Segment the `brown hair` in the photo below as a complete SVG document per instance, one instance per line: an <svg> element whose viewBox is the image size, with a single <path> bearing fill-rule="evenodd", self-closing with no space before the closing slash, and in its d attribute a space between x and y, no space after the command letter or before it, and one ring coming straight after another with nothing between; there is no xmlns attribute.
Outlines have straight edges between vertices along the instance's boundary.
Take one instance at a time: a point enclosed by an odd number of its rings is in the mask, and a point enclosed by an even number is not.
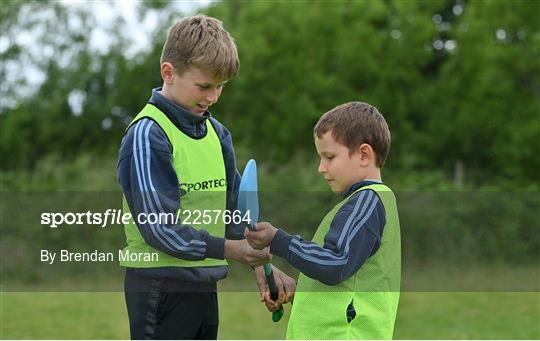
<svg viewBox="0 0 540 341"><path fill-rule="evenodd" d="M186 71L190 66L194 66L209 72L221 81L232 79L238 73L239 67L239 59L236 46L234 40L226 30L224 29L220 20L204 15L197 15L184 18L170 28L167 39L164 45L160 61L161 63L170 62L180 74Z"/></svg>
<svg viewBox="0 0 540 341"><path fill-rule="evenodd" d="M391 138L390 132L387 124L382 114L374 107L366 103L358 102L351 102L337 106L324 114L319 120L314 129L314 133L319 139L330 130L335 141L345 146L349 149L349 155L352 155L361 144L366 143L370 145L375 152L376 164L380 169L383 166L390 148Z"/></svg>

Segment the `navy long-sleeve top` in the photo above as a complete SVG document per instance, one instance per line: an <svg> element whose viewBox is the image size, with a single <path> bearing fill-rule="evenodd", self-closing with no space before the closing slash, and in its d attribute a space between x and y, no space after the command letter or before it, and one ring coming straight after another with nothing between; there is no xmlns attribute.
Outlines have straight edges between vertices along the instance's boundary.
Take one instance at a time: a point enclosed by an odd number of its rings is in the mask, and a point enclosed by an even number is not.
<svg viewBox="0 0 540 341"><path fill-rule="evenodd" d="M180 192L178 178L172 163L172 148L164 131L151 119L143 118L131 126L122 139L117 168L117 177L133 217L137 216L141 213L176 213L180 206ZM171 224L157 224L152 226L135 222L146 243L156 249L181 259L192 260L201 260L205 258L223 259L225 238L210 236L204 229L196 229L189 225ZM237 170L231 135L228 130L207 112L200 116L192 114L169 100L161 94L161 88L155 88L152 93L149 103L161 110L182 132L195 139L203 138L207 134L206 119L210 120L220 140L226 170L227 192L227 209L232 211L236 209L240 176ZM195 268L170 267L131 269L127 270L143 276L176 278L193 282L214 282L225 277L228 271L227 266L214 266ZM230 224L226 228L226 239L241 239L243 234L243 226Z"/></svg>
<svg viewBox="0 0 540 341"><path fill-rule="evenodd" d="M325 236L323 246L303 239L298 235L293 236L279 228L270 246L270 252L283 258L300 271L307 276L328 285L337 285L357 272L367 259L375 254L380 247L384 227L386 220L384 206L374 190L364 190L349 196L359 188L378 182L370 181L362 181L351 186L343 195L345 197L350 196L346 203L339 209L331 223L330 229Z"/></svg>

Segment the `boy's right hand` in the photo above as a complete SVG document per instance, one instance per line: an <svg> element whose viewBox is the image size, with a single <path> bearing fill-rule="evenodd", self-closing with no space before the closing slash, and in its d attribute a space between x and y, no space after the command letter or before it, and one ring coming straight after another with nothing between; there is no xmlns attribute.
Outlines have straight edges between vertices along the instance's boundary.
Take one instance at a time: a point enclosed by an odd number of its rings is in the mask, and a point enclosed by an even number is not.
<svg viewBox="0 0 540 341"><path fill-rule="evenodd" d="M250 230L245 227L244 236L248 241L251 246L255 249L262 249L269 246L278 231L279 230L268 222L260 222L255 225L255 230Z"/></svg>
<svg viewBox="0 0 540 341"><path fill-rule="evenodd" d="M257 267L270 262L271 256L269 252L269 248L265 248L261 250L256 250L251 247L245 239L241 240L230 240L226 239L225 242L224 258L234 260L253 267Z"/></svg>

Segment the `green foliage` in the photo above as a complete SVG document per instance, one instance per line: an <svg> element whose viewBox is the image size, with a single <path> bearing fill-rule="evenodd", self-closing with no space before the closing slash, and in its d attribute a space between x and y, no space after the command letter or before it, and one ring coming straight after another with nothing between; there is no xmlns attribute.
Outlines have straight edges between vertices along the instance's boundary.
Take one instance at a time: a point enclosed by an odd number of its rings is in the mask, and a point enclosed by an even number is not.
<svg viewBox="0 0 540 341"><path fill-rule="evenodd" d="M446 1L428 2L376 1L353 2L284 3L253 2L249 4L232 2L219 3L208 11L223 20L237 39L242 62L241 75L227 87L227 100L217 105L239 141L248 143L259 156L277 161L285 161L298 151L312 150L312 128L322 113L343 102L354 100L367 101L377 106L385 115L392 130L393 144L388 164L389 168L440 170L451 175L456 162L462 162L472 183L493 183L503 178L513 177L522 186L531 181L538 183L537 158L533 156L540 151L539 81L540 55L538 46L539 24L533 17L540 12L539 4L531 1L505 2L474 2L462 4ZM506 40L498 41L495 36L500 28L508 32ZM455 15L452 8L459 5L464 14Z"/></svg>
<svg viewBox="0 0 540 341"><path fill-rule="evenodd" d="M460 2L442 1L419 1L213 2L204 12L220 18L236 40L241 58L241 74L231 81L213 112L232 132L237 146L276 166L300 155L312 155L312 128L322 113L343 102L355 100L367 101L377 106L386 117L392 130L393 144L387 167L394 170L435 172L451 179L457 164L464 165L466 183L495 185L502 179L513 178L517 186L528 187L530 183L539 183L537 155L540 149L540 83L540 25L536 19L540 11L540 3L533 1L494 1ZM155 10L163 18L148 49L128 58L123 52L135 38L121 35L121 19L109 33L113 43L107 53L97 53L89 48L90 30L97 23L87 7L69 8L57 3L27 2L7 2L2 8L2 32L37 32L41 55L9 38L1 56L6 65L30 63L46 74L46 80L37 90L25 96L15 90L25 87L24 75L9 78L1 96L11 99L2 106L0 148L3 170L33 167L50 152L70 159L83 151L101 155L115 155L123 129L150 96L150 89L161 84L158 62L167 27L181 15L164 1L154 1L139 5L140 20ZM68 101L74 94L82 97L82 108L78 113ZM46 21L37 12L51 14ZM74 29L69 21L80 21Z"/></svg>
<svg viewBox="0 0 540 341"><path fill-rule="evenodd" d="M540 162L536 156L540 150L540 43L540 23L532 18L540 15L540 3L531 1L511 2L484 2L468 2L462 18L453 25L449 33L457 43L456 51L450 54L447 61L443 66L434 87L436 93L445 95L437 109L438 119L429 120L429 130L438 132L436 138L426 145L427 165L434 162L451 167L454 160L463 160L478 181L485 182L484 178L497 176L516 179L528 179L538 183Z"/></svg>
<svg viewBox="0 0 540 341"><path fill-rule="evenodd" d="M451 264L498 263L512 264L525 263L533 264L539 259L540 241L535 231L540 224L536 213L540 208L540 201L536 192L520 192L479 190L477 191L402 191L397 193L398 205L401 225L403 256L406 263L415 264L443 261Z"/></svg>
<svg viewBox="0 0 540 341"><path fill-rule="evenodd" d="M32 170L6 171L0 173L0 187L4 191L15 192L48 191L52 193L59 191L77 191L81 192L90 191L114 191L119 190L115 174L116 160L111 157L102 159L90 154L82 154L67 163L62 156L55 154L48 154L38 161Z"/></svg>

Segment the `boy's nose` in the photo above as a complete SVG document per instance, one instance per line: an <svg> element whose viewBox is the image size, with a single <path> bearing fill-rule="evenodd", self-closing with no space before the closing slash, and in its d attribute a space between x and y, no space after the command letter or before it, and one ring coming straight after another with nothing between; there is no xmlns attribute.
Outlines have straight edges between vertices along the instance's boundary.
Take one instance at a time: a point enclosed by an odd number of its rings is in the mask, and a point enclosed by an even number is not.
<svg viewBox="0 0 540 341"><path fill-rule="evenodd" d="M214 89L212 90L211 90L206 98L207 101L213 104L217 102L219 97L219 91L218 89Z"/></svg>
<svg viewBox="0 0 540 341"><path fill-rule="evenodd" d="M318 171L319 173L323 173L323 175L326 171L326 169L323 164L322 159L319 164Z"/></svg>

